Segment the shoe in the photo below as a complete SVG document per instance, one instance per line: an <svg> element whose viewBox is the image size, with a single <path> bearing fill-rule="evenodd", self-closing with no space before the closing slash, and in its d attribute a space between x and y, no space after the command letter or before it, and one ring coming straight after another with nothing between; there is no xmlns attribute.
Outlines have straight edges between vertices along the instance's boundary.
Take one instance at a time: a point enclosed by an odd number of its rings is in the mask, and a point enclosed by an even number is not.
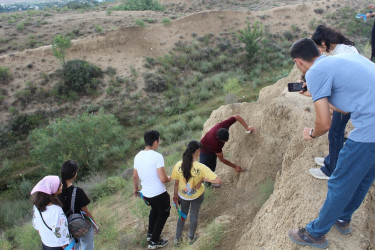
<svg viewBox="0 0 375 250"><path fill-rule="evenodd" d="M312 176L318 179L322 179L327 180L329 179L329 176L325 175L321 170L320 168L311 168L309 171Z"/></svg>
<svg viewBox="0 0 375 250"><path fill-rule="evenodd" d="M189 240L189 245L191 245L195 243L198 238L198 236L196 233L192 239L190 237L188 238Z"/></svg>
<svg viewBox="0 0 375 250"><path fill-rule="evenodd" d="M212 187L216 189L219 188L221 188L221 185L219 184L212 184Z"/></svg>
<svg viewBox="0 0 375 250"><path fill-rule="evenodd" d="M152 234L151 233L147 233L147 242L151 241L152 237ZM162 237L162 234L159 236ZM160 239L160 238L159 237L159 239Z"/></svg>
<svg viewBox="0 0 375 250"><path fill-rule="evenodd" d="M152 238L152 234L150 233L148 233L147 236L147 242L149 242Z"/></svg>
<svg viewBox="0 0 375 250"><path fill-rule="evenodd" d="M314 159L317 165L321 166L325 166L324 162L324 158L320 157L315 157Z"/></svg>
<svg viewBox="0 0 375 250"><path fill-rule="evenodd" d="M179 246L181 244L182 240L182 238L178 238L180 239L174 239L174 246Z"/></svg>
<svg viewBox="0 0 375 250"><path fill-rule="evenodd" d="M149 249L155 249L164 247L168 244L168 240L160 239L159 240L155 242L151 241L149 241L148 248Z"/></svg>
<svg viewBox="0 0 375 250"><path fill-rule="evenodd" d="M343 221L341 220L337 220L335 224L334 225L337 230L342 234L346 235L351 233L351 231L350 222Z"/></svg>
<svg viewBox="0 0 375 250"><path fill-rule="evenodd" d="M323 249L327 248L329 244L324 235L316 237L310 235L305 229L306 228L302 228L298 229L293 229L289 230L288 235L291 241L299 245L305 246L309 246L317 248L321 248Z"/></svg>

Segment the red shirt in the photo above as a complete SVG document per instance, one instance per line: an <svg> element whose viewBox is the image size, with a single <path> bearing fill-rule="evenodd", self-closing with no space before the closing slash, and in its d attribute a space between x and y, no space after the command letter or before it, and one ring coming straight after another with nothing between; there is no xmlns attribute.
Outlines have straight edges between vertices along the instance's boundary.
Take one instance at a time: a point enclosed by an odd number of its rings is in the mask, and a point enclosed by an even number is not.
<svg viewBox="0 0 375 250"><path fill-rule="evenodd" d="M206 154L211 153L221 153L223 148L225 144L225 142L219 141L217 137L217 131L222 128L225 128L229 130L230 126L233 124L237 121L235 117L233 115L232 117L217 124L210 129L201 140L202 145L201 152Z"/></svg>

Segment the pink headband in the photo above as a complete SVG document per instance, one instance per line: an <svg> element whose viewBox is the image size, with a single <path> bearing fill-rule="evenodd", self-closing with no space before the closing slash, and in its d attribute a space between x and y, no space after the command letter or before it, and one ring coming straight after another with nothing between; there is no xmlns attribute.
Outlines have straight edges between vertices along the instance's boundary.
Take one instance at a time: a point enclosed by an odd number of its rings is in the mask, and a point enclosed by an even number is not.
<svg viewBox="0 0 375 250"><path fill-rule="evenodd" d="M52 195L53 194L54 194L57 192L60 185L60 180L58 176L46 176L36 184L36 186L32 189L31 194L31 195L35 193L36 192L40 192Z"/></svg>

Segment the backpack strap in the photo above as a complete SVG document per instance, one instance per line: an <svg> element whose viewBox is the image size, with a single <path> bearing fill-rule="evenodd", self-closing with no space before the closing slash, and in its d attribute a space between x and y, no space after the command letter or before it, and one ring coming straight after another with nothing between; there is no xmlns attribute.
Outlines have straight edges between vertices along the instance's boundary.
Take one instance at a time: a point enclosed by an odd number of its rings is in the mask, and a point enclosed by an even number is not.
<svg viewBox="0 0 375 250"><path fill-rule="evenodd" d="M42 220L48 229L52 231L52 229L48 226L44 220L44 219L40 210L37 208L37 209L39 212L42 219Z"/></svg>
<svg viewBox="0 0 375 250"><path fill-rule="evenodd" d="M74 209L76 194L77 187L74 187L72 194L71 205L70 210L72 214L74 213Z"/></svg>

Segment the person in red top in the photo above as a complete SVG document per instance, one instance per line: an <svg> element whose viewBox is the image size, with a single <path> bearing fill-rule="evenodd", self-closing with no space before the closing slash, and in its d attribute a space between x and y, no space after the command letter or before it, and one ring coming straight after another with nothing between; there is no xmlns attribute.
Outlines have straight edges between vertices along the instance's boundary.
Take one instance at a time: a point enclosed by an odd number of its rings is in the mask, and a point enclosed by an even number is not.
<svg viewBox="0 0 375 250"><path fill-rule="evenodd" d="M202 145L200 157L200 163L201 163L207 166L214 172L216 168L217 157L222 162L227 165L233 168L237 172L242 172L243 170L241 167L224 158L223 154L222 149L229 138L229 129L236 121L240 122L247 131L257 131L253 126L248 126L244 120L241 116L237 114L219 123L218 123L209 130L200 141Z"/></svg>

